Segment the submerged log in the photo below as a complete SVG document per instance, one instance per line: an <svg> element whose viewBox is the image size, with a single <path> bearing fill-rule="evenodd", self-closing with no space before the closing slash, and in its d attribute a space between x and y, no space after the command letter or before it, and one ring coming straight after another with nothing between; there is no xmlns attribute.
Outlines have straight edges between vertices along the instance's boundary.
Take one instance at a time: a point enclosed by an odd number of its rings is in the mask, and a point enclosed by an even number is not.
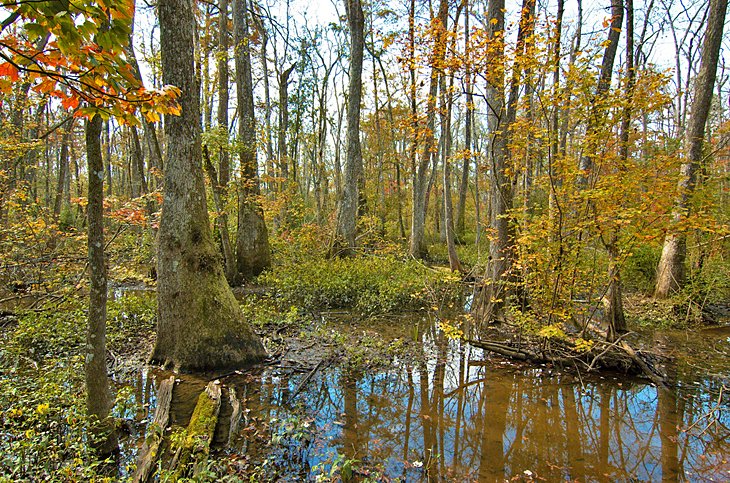
<svg viewBox="0 0 730 483"><path fill-rule="evenodd" d="M147 430L147 436L138 456L137 467L133 475L132 481L135 483L144 483L150 480L158 458L160 455L160 449L169 420L173 389L175 380L175 376L171 376L160 384L157 397L157 406L155 410L154 418Z"/></svg>
<svg viewBox="0 0 730 483"><path fill-rule="evenodd" d="M209 383L203 393L201 393L186 431L186 436L182 444L178 449L169 469L174 473L174 481L182 477L196 477L206 464L218 419L221 403L221 383L217 380Z"/></svg>
<svg viewBox="0 0 730 483"><path fill-rule="evenodd" d="M217 423L221 405L221 385L219 381L210 382L198 398L196 405L182 441L177 448L171 448L165 437L165 433L170 419L173 389L176 377L172 376L162 382L158 391L158 402L153 422L149 425L146 438L139 455L136 469L132 478L133 483L146 483L154 479L155 469L161 464L168 470L172 482L182 478L195 477L205 468ZM171 450L175 451L172 457L168 456Z"/></svg>

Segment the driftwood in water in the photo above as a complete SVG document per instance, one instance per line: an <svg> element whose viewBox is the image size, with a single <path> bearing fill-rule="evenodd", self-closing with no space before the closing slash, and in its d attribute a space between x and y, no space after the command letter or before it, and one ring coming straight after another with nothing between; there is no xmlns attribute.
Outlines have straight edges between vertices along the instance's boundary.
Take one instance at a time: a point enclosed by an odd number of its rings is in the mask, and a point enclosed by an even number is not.
<svg viewBox="0 0 730 483"><path fill-rule="evenodd" d="M169 420L173 389L175 380L174 375L160 383L157 398L157 406L155 410L154 418L148 427L145 441L140 451L137 462L137 467L133 475L133 483L144 483L150 480L157 461L160 455L160 449Z"/></svg>
<svg viewBox="0 0 730 483"><path fill-rule="evenodd" d="M648 378L658 386L664 388L668 387L666 376L658 371L651 362L646 359L638 352L633 349L626 341L620 338L613 343L628 356L644 376ZM590 324L589 329L596 333L606 341L608 334L594 324Z"/></svg>
<svg viewBox="0 0 730 483"><path fill-rule="evenodd" d="M170 417L173 388L176 379L172 376L161 383L158 393L158 403L153 421L148 428L148 433L137 462L137 468L133 476L133 483L145 483L152 480L159 462L171 461L163 464L172 476L172 482L182 477L195 477L205 467L218 420L221 404L221 386L219 381L210 382L200 395L185 433L185 437L179 447L173 448L175 452L172 457L164 455L169 452L169 444L165 443L165 433Z"/></svg>
<svg viewBox="0 0 730 483"><path fill-rule="evenodd" d="M230 419L230 424L228 430L227 444L230 445L235 434L237 434L241 418L243 414L243 410L241 402L237 395L235 388L231 387L229 389L229 402L232 409Z"/></svg>
<svg viewBox="0 0 730 483"><path fill-rule="evenodd" d="M220 381L216 380L209 383L206 388L200 395L187 428L185 438L182 444L177 450L170 465L170 469L174 475L174 482L181 477L196 477L207 461L217 422L221 404L221 388Z"/></svg>
<svg viewBox="0 0 730 483"><path fill-rule="evenodd" d="M533 350L523 343L518 346L510 344L491 341L466 339L466 342L472 345L498 354L508 358L537 363L551 363L561 365L569 365L580 364L588 370L592 370L598 367L634 372L643 375L660 387L667 387L666 378L641 354L635 350L624 340L620 338L613 342L602 342L594 346L591 350L579 353L573 350L570 345L554 341L553 347L548 350Z"/></svg>

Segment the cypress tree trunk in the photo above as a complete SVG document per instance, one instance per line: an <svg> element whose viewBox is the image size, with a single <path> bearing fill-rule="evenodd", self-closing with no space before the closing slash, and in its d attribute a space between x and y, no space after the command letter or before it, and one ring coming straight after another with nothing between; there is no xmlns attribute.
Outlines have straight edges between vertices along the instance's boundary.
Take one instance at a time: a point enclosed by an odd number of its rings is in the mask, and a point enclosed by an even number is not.
<svg viewBox="0 0 730 483"><path fill-rule="evenodd" d="M179 100L182 110L180 116L166 115L165 132L168 145L164 181L165 192L158 239L158 332L152 361L181 370L202 370L236 367L264 358L265 352L260 340L243 318L240 308L225 279L219 253L212 239L207 210L202 165L198 85L195 79L194 64L194 16L192 0L161 0L158 5L163 75L163 82L181 89Z"/></svg>
<svg viewBox="0 0 730 483"><path fill-rule="evenodd" d="M256 153L255 124L250 54L247 0L233 0L233 7L236 77L239 115L239 155L241 174L241 189L238 218L237 245L237 282L254 277L270 266L270 249L267 230L262 209L257 199L260 193Z"/></svg>
<svg viewBox="0 0 730 483"><path fill-rule="evenodd" d="M217 220L223 253L226 277L230 284L235 283L236 275L236 261L234 256L228 228L228 215L226 209L230 176L230 163L228 147L228 115L229 101L228 84L229 80L228 63L228 39L229 35L228 24L228 0L219 0L219 30L217 59L218 79L218 100L217 125L222 143L219 149L219 174L215 176L215 170L212 164L206 167L211 177L211 182L214 186L213 191L218 196L217 207L219 215ZM206 164L210 161L206 158Z"/></svg>
<svg viewBox="0 0 730 483"><path fill-rule="evenodd" d="M700 70L694 85L694 100L686 134L686 146L687 158L685 163L681 165L678 192L671 223L665 239L661 258L658 266L655 298L665 298L683 287L685 279L686 235L678 226L689 214L691 208L690 201L696 186L697 172L703 162L703 148L706 123L709 115L723 33L724 23L729 0L711 0L708 24L703 45Z"/></svg>

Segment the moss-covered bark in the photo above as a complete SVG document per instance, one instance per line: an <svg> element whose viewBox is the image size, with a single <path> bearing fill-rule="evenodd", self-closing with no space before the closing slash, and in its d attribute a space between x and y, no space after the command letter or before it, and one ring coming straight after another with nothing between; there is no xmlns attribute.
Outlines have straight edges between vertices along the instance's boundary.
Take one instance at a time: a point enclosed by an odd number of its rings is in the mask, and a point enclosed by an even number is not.
<svg viewBox="0 0 730 483"><path fill-rule="evenodd" d="M216 381L208 384L205 390L200 395L189 424L186 430L186 436L179 451L180 455L175 469L173 481L185 476L196 476L207 461L217 422L221 404L221 385Z"/></svg>
<svg viewBox="0 0 730 483"><path fill-rule="evenodd" d="M266 355L260 340L243 318L240 308L227 283L218 251L213 241L208 219L203 176L198 97L199 88L194 75L194 15L191 3L183 0L161 0L158 7L159 13L163 78L164 83L180 88L181 116L166 116L167 157L165 161L164 198L158 243L158 336L151 361L180 370L203 370L235 367L261 359Z"/></svg>

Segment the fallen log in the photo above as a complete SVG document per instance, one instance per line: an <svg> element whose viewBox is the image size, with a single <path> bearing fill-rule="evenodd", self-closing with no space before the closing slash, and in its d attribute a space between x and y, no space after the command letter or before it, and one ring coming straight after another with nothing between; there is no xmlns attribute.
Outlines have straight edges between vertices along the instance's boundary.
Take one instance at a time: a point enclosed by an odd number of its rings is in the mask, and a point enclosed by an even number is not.
<svg viewBox="0 0 730 483"><path fill-rule="evenodd" d="M289 401L293 401L293 400L300 392L314 375L325 363L325 361L329 362L329 359L321 359L317 365L305 376L292 393L289 398Z"/></svg>
<svg viewBox="0 0 730 483"><path fill-rule="evenodd" d="M200 395L186 430L185 438L177 450L169 468L174 481L184 477L196 477L205 466L210 452L210 447L218 420L221 403L221 388L220 381L216 380L209 383Z"/></svg>
<svg viewBox="0 0 730 483"><path fill-rule="evenodd" d="M135 483L145 483L150 480L157 460L160 455L160 449L169 420L173 389L175 380L175 376L171 376L160 384L157 396L157 405L153 420L147 428L147 435L139 454L137 461L137 467L133 475L132 481Z"/></svg>
<svg viewBox="0 0 730 483"><path fill-rule="evenodd" d="M656 370L650 362L646 360L643 356L632 348L623 338L619 338L613 343L627 355L640 370L642 374L656 384L657 386L665 389L669 387L665 375ZM605 340L608 340L608 333L594 324L589 324L588 328Z"/></svg>
<svg viewBox="0 0 730 483"><path fill-rule="evenodd" d="M525 348L524 343L519 347L492 341L466 339L465 341L473 346L490 351L505 357L539 364L550 363L560 365L573 365L578 362L589 371L593 370L598 367L627 370L633 367L633 371L646 377L659 387L668 388L666 377L662 374L648 361L625 341L620 339L611 343L603 343L601 348L597 347L592 350L580 353L570 349L566 343L560 350L542 350L538 352L534 352Z"/></svg>
<svg viewBox="0 0 730 483"><path fill-rule="evenodd" d="M473 346L487 350L509 358L538 363L542 363L547 361L530 352L504 344L488 341L469 339L465 339L466 342Z"/></svg>

